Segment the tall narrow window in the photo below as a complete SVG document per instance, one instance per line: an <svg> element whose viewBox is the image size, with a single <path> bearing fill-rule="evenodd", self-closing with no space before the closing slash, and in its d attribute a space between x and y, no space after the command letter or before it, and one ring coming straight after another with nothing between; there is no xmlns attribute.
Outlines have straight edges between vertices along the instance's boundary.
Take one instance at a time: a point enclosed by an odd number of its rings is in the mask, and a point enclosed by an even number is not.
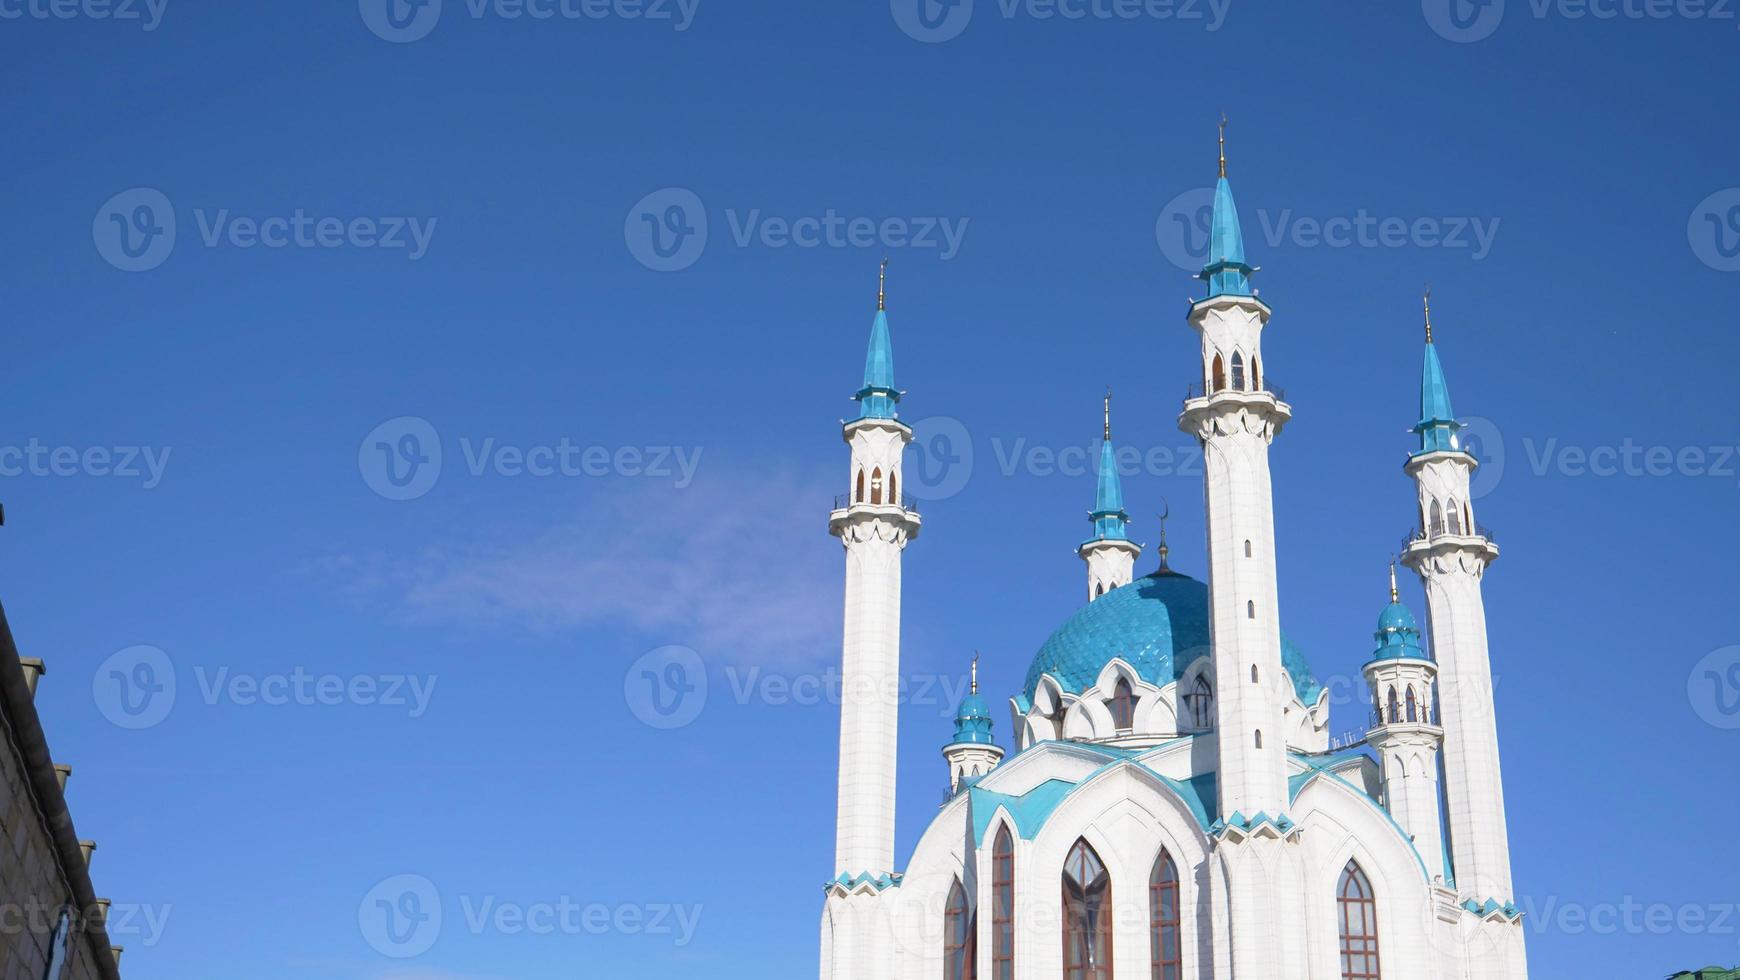
<svg viewBox="0 0 1740 980"><path fill-rule="evenodd" d="M1400 714L1398 694L1393 685L1388 689L1388 721L1394 723L1400 721Z"/></svg>
<svg viewBox="0 0 1740 980"><path fill-rule="evenodd" d="M1014 980L1014 866L1013 841L1008 826L1004 825L999 831L994 843L992 901L993 907L993 980Z"/></svg>
<svg viewBox="0 0 1740 980"><path fill-rule="evenodd" d="M1198 675L1190 694L1185 696L1195 727L1200 730L1206 730L1212 725L1212 691L1205 677Z"/></svg>
<svg viewBox="0 0 1740 980"><path fill-rule="evenodd" d="M1241 391L1245 390L1245 363L1241 353L1235 351L1231 361L1231 382L1233 389Z"/></svg>
<svg viewBox="0 0 1740 980"><path fill-rule="evenodd" d="M1418 721L1418 705L1415 691L1413 687L1409 686L1406 692L1406 717L1408 722L1414 722Z"/></svg>
<svg viewBox="0 0 1740 980"><path fill-rule="evenodd" d="M1442 508L1438 501L1434 500L1431 505L1430 512L1430 535L1435 537L1443 533L1444 528Z"/></svg>
<svg viewBox="0 0 1740 980"><path fill-rule="evenodd" d="M1350 861L1342 874L1338 890L1338 905L1340 929L1340 951L1343 980L1381 980L1375 900L1369 881L1355 862Z"/></svg>
<svg viewBox="0 0 1740 980"><path fill-rule="evenodd" d="M1472 519L1470 505L1465 501L1463 505L1464 525L1467 534L1472 535L1476 534L1476 528Z"/></svg>
<svg viewBox="0 0 1740 980"><path fill-rule="evenodd" d="M1251 387L1253 391L1262 391L1260 368L1258 358L1253 355L1250 365L1251 369L1252 383Z"/></svg>
<svg viewBox="0 0 1740 980"><path fill-rule="evenodd" d="M889 474L889 490L888 495L890 504L898 506L900 503L898 492L897 474L891 470Z"/></svg>
<svg viewBox="0 0 1740 980"><path fill-rule="evenodd" d="M1263 749L1263 736L1260 729L1255 731L1254 746L1257 749Z"/></svg>
<svg viewBox="0 0 1740 980"><path fill-rule="evenodd" d="M1452 498L1449 507L1449 513L1448 520L1449 534L1456 535L1462 534L1460 510L1459 504Z"/></svg>
<svg viewBox="0 0 1740 980"><path fill-rule="evenodd" d="M1085 840L1079 840L1065 860L1063 878L1063 935L1065 980L1110 980L1112 973L1112 936L1113 914L1110 876L1102 862Z"/></svg>
<svg viewBox="0 0 1740 980"><path fill-rule="evenodd" d="M1254 600L1252 600L1247 602L1247 618L1251 619L1255 619L1255 611Z"/></svg>
<svg viewBox="0 0 1740 980"><path fill-rule="evenodd" d="M1114 688L1114 693L1110 706L1115 728L1119 731L1129 731L1133 726L1133 693L1130 685L1126 679L1120 678Z"/></svg>
<svg viewBox="0 0 1740 980"><path fill-rule="evenodd" d="M857 473L854 502L861 503L865 501L865 475L861 468Z"/></svg>
<svg viewBox="0 0 1740 980"><path fill-rule="evenodd" d="M1247 559L1253 557L1253 548L1251 540L1247 539L1244 543L1244 554Z"/></svg>
<svg viewBox="0 0 1740 980"><path fill-rule="evenodd" d="M1217 352L1212 363L1212 392L1218 392L1224 390L1226 386L1225 369L1223 359Z"/></svg>
<svg viewBox="0 0 1740 980"><path fill-rule="evenodd" d="M1164 848L1156 861L1151 877L1150 889L1151 907L1152 980L1183 980L1182 963L1180 889L1176 865Z"/></svg>
<svg viewBox="0 0 1740 980"><path fill-rule="evenodd" d="M872 472L871 479L871 504L879 505L883 503L883 488L882 473L879 467Z"/></svg>
<svg viewBox="0 0 1740 980"><path fill-rule="evenodd" d="M965 890L957 878L952 885L945 914L944 943L946 980L969 980L973 975L968 956L971 948L970 915Z"/></svg>
<svg viewBox="0 0 1740 980"><path fill-rule="evenodd" d="M1259 669L1257 665L1253 664L1250 669L1251 684L1259 684Z"/></svg>

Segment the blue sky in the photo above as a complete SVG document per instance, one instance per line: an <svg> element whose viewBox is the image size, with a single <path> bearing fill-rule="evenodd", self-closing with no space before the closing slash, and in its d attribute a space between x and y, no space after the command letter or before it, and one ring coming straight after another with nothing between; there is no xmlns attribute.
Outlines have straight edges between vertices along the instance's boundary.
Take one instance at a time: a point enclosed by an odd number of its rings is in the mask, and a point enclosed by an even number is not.
<svg viewBox="0 0 1740 980"><path fill-rule="evenodd" d="M1357 676L1414 499L1400 468L1417 408L1421 284L1429 281L1450 386L1489 460L1479 512L1505 551L1487 583L1515 870L1537 976L1646 977L1740 957L1739 841L1704 829L1740 804L1740 617L1728 587L1740 464L1727 411L1740 211L1732 105L1740 32L1726 6L1593 7L1521 0L1485 7L1305 2L1065 6L978 0L975 8L880 4L572 5L544 19L474 0L390 13L373 0L261 5L172 0L117 20L102 5L0 2L0 111L7 129L0 424L0 594L22 651L49 661L39 700L82 836L98 838L97 890L131 908L127 976L404 980L805 976L815 970L820 884L831 872L837 710L822 690L837 659L842 569L824 517L847 475L837 424L857 383L883 254L905 416L927 434L925 532L907 553L899 852L908 853L947 785L938 748L973 649L997 703L1019 685L1032 653L1083 598L1079 563L1102 390L1115 388L1117 438L1144 454L1124 488L1146 542L1167 499L1175 567L1202 572L1201 480L1174 417L1196 368L1178 221L1214 174L1214 124L1223 110L1249 252L1275 316L1265 354L1297 414L1274 452L1283 623L1341 699L1335 729L1362 724ZM442 921L419 956L367 924L373 901L403 885ZM693 656L708 672L673 729L637 685L639 672Z"/></svg>

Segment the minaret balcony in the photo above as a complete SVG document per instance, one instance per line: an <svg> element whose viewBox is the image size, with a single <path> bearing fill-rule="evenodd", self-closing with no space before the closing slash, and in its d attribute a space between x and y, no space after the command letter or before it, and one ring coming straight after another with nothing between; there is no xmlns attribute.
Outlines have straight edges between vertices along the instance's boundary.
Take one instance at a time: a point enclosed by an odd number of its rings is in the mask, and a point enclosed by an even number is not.
<svg viewBox="0 0 1740 980"><path fill-rule="evenodd" d="M830 533L839 536L848 524L879 519L887 520L903 528L909 538L916 537L922 523L917 501L911 497L903 495L898 503L890 502L854 501L849 493L835 496L829 519Z"/></svg>
<svg viewBox="0 0 1740 980"><path fill-rule="evenodd" d="M1199 382L1189 385L1180 417L1180 428L1199 435L1209 431L1211 421L1241 414L1260 417L1268 422L1270 434L1278 433L1291 418L1292 412L1282 389L1268 383L1266 378L1259 385L1242 387L1223 385L1217 389Z"/></svg>
<svg viewBox="0 0 1740 980"><path fill-rule="evenodd" d="M1457 551L1471 551L1479 553L1488 564L1496 559L1500 553L1492 531L1483 525L1476 524L1470 534L1459 528L1440 527L1412 530L1404 539L1401 549L1405 564L1410 557L1415 559Z"/></svg>
<svg viewBox="0 0 1740 980"><path fill-rule="evenodd" d="M1440 738L1444 735L1435 705L1431 710L1422 710L1417 712L1415 717L1410 718L1403 712L1390 713L1373 710L1369 715L1368 720L1369 736L1388 734L1408 734L1413 733Z"/></svg>

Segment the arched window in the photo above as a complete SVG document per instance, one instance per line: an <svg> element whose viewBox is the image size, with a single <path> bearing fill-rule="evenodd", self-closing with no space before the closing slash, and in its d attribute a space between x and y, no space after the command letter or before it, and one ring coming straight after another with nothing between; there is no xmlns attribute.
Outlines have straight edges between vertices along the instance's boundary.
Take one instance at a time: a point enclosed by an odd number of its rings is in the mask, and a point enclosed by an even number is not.
<svg viewBox="0 0 1740 980"><path fill-rule="evenodd" d="M1342 874L1338 890L1338 905L1340 929L1340 951L1343 980L1380 980L1379 951L1375 901L1369 881L1355 862L1350 861Z"/></svg>
<svg viewBox="0 0 1740 980"><path fill-rule="evenodd" d="M1065 980L1110 980L1112 973L1113 912L1110 877L1103 863L1085 840L1079 840L1065 860L1063 877L1063 935Z"/></svg>
<svg viewBox="0 0 1740 980"><path fill-rule="evenodd" d="M960 881L956 878L950 891L945 916L944 940L945 946L945 980L971 980L975 975L973 960L973 937L972 922L965 891Z"/></svg>
<svg viewBox="0 0 1740 980"><path fill-rule="evenodd" d="M1437 500L1433 500L1430 510L1430 535L1435 537L1443 533L1444 528L1442 508Z"/></svg>
<svg viewBox="0 0 1740 980"><path fill-rule="evenodd" d="M1463 505L1464 525L1467 534L1472 535L1476 534L1476 528L1472 518L1470 505L1465 501Z"/></svg>
<svg viewBox="0 0 1740 980"><path fill-rule="evenodd" d="M1247 601L1247 619L1255 619L1255 611L1254 600Z"/></svg>
<svg viewBox="0 0 1740 980"><path fill-rule="evenodd" d="M1110 706L1114 727L1119 731L1129 731L1133 726L1133 693L1130 685L1126 679L1120 678L1114 688L1114 693Z"/></svg>
<svg viewBox="0 0 1740 980"><path fill-rule="evenodd" d="M1458 535L1462 534L1460 508L1458 503L1453 498L1449 505L1449 512L1448 521L1449 533L1453 535Z"/></svg>
<svg viewBox="0 0 1740 980"><path fill-rule="evenodd" d="M1255 731L1254 746L1257 749L1263 749L1263 736L1260 729Z"/></svg>
<svg viewBox="0 0 1740 980"><path fill-rule="evenodd" d="M1185 699L1190 711L1195 727L1200 730L1206 730L1211 726L1213 718L1212 692L1205 676L1198 675L1190 694L1186 695Z"/></svg>
<svg viewBox="0 0 1740 980"><path fill-rule="evenodd" d="M1406 717L1408 722L1415 722L1419 720L1418 715L1418 704L1416 694L1413 687L1409 686L1406 691Z"/></svg>
<svg viewBox="0 0 1740 980"><path fill-rule="evenodd" d="M1400 721L1400 714L1398 694L1394 686L1391 686L1388 691L1388 721L1392 723Z"/></svg>
<svg viewBox="0 0 1740 980"><path fill-rule="evenodd" d="M871 479L871 504L879 505L883 503L883 488L882 473L879 467L872 472Z"/></svg>
<svg viewBox="0 0 1740 980"><path fill-rule="evenodd" d="M1014 980L1014 868L1013 839L1006 824L1000 828L994 844L992 901L993 906L993 980Z"/></svg>
<svg viewBox="0 0 1740 980"><path fill-rule="evenodd" d="M1218 392L1224 390L1226 386L1224 363L1221 356L1217 352L1212 363L1212 392Z"/></svg>
<svg viewBox="0 0 1740 980"><path fill-rule="evenodd" d="M1251 540L1247 539L1244 543L1244 554L1247 559L1253 557L1253 549Z"/></svg>
<svg viewBox="0 0 1740 980"><path fill-rule="evenodd" d="M1150 884L1151 914L1152 980L1182 980L1181 914L1179 880L1176 865L1163 848L1154 866Z"/></svg>
<svg viewBox="0 0 1740 980"><path fill-rule="evenodd" d="M863 503L865 499L865 472L861 469L857 473L854 502Z"/></svg>
<svg viewBox="0 0 1740 980"><path fill-rule="evenodd" d="M898 495L897 474L891 470L889 476L889 503L897 506L901 503Z"/></svg>
<svg viewBox="0 0 1740 980"><path fill-rule="evenodd" d="M1245 390L1245 363L1241 353L1235 351L1231 361L1231 381L1233 389L1241 391Z"/></svg>
<svg viewBox="0 0 1740 980"><path fill-rule="evenodd" d="M1104 583L1096 583L1095 590L1095 598L1101 597L1104 593Z"/></svg>
<svg viewBox="0 0 1740 980"><path fill-rule="evenodd" d="M1260 683L1259 678L1259 669L1254 663L1251 667L1250 672L1251 681L1254 685Z"/></svg>
<svg viewBox="0 0 1740 980"><path fill-rule="evenodd" d="M1253 391L1261 391L1262 389L1259 361L1254 354L1250 363L1251 369L1252 383L1251 387Z"/></svg>

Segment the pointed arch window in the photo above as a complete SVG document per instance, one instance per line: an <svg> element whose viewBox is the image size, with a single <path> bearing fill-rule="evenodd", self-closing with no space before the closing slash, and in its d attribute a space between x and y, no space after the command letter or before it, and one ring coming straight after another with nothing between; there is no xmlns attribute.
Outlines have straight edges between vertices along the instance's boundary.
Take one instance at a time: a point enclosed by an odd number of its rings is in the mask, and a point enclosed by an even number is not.
<svg viewBox="0 0 1740 980"><path fill-rule="evenodd" d="M1418 713L1418 703L1415 689L1410 685L1406 691L1406 717L1408 722L1415 722L1419 720Z"/></svg>
<svg viewBox="0 0 1740 980"><path fill-rule="evenodd" d="M1255 619L1255 609L1254 600L1247 600L1247 619Z"/></svg>
<svg viewBox="0 0 1740 980"><path fill-rule="evenodd" d="M1155 863L1150 882L1151 916L1152 980L1183 980L1182 957L1180 891L1177 866L1163 848Z"/></svg>
<svg viewBox="0 0 1740 980"><path fill-rule="evenodd" d="M1460 505L1452 498L1449 507L1449 512L1448 521L1449 533L1453 535L1460 535L1462 531Z"/></svg>
<svg viewBox="0 0 1740 980"><path fill-rule="evenodd" d="M1472 535L1476 534L1476 528L1471 515L1471 509L1468 502L1463 503L1464 526L1467 534Z"/></svg>
<svg viewBox="0 0 1740 980"><path fill-rule="evenodd" d="M1098 856L1085 840L1079 840L1066 857L1062 879L1063 914L1064 980L1112 980L1113 913L1110 874Z"/></svg>
<svg viewBox="0 0 1740 980"><path fill-rule="evenodd" d="M879 467L872 471L871 480L871 503L874 505L879 505L883 503L883 479L881 470Z"/></svg>
<svg viewBox="0 0 1740 980"><path fill-rule="evenodd" d="M1095 590L1095 599L1103 595L1105 591L1103 582L1101 583L1096 583Z"/></svg>
<svg viewBox="0 0 1740 980"><path fill-rule="evenodd" d="M1251 389L1254 391L1263 391L1262 387L1259 360L1254 354L1250 362L1251 374Z"/></svg>
<svg viewBox="0 0 1740 980"><path fill-rule="evenodd" d="M1013 980L1015 959L1014 938L1014 860L1012 836L1006 824L999 829L993 848L993 884L992 889L993 921L992 952L993 980Z"/></svg>
<svg viewBox="0 0 1740 980"><path fill-rule="evenodd" d="M1246 539L1244 543L1244 555L1247 559L1253 557L1253 547L1251 539Z"/></svg>
<svg viewBox="0 0 1740 980"><path fill-rule="evenodd" d="M1127 679L1120 678L1114 688L1114 694L1110 704L1110 708L1115 729L1119 731L1130 731L1133 727L1133 716L1134 702L1132 689Z"/></svg>
<svg viewBox="0 0 1740 980"><path fill-rule="evenodd" d="M1235 351L1231 360L1231 384L1233 389L1241 391L1245 390L1245 364L1242 353Z"/></svg>
<svg viewBox="0 0 1740 980"><path fill-rule="evenodd" d="M865 501L865 474L863 470L859 469L856 480L854 502L861 503Z"/></svg>
<svg viewBox="0 0 1740 980"><path fill-rule="evenodd" d="M1400 721L1400 711L1398 693L1394 686L1391 686L1388 691L1388 721L1392 723Z"/></svg>
<svg viewBox="0 0 1740 980"><path fill-rule="evenodd" d="M1207 730L1211 726L1213 718L1212 689L1204 676L1199 675L1196 680L1190 693L1184 697L1195 727L1200 730Z"/></svg>
<svg viewBox="0 0 1740 980"><path fill-rule="evenodd" d="M1212 392L1219 392L1226 389L1226 379L1224 362L1220 354L1216 352L1212 364Z"/></svg>
<svg viewBox="0 0 1740 980"><path fill-rule="evenodd" d="M891 469L888 479L888 503L898 506L900 502L898 494L898 476L896 472Z"/></svg>
<svg viewBox="0 0 1740 980"><path fill-rule="evenodd" d="M1368 879L1355 861L1350 861L1342 873L1338 888L1338 907L1340 930L1341 980L1381 980L1375 898Z"/></svg>
<svg viewBox="0 0 1740 980"><path fill-rule="evenodd" d="M972 980L975 976L975 965L974 918L971 914L965 891L959 879L955 879L950 891L945 916L944 943L946 980Z"/></svg>
<svg viewBox="0 0 1740 980"><path fill-rule="evenodd" d="M1443 511L1441 505L1437 500L1433 500L1430 509L1430 534L1435 537L1442 534L1444 530Z"/></svg>

